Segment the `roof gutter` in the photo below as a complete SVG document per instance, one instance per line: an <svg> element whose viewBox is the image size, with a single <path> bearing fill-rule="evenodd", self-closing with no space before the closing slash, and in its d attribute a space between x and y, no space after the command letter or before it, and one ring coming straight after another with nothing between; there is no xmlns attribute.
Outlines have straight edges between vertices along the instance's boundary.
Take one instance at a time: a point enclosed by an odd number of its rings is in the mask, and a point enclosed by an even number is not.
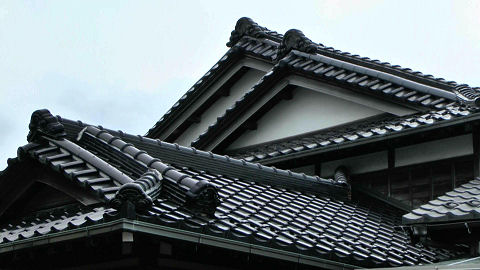
<svg viewBox="0 0 480 270"><path fill-rule="evenodd" d="M310 54L302 52L296 50L292 50L292 53L299 56L321 62L341 68L354 72L356 72L367 75L397 84L406 88L412 89L427 94L429 94L445 98L451 100L456 101L457 97L454 93L441 89L422 84L417 82L384 72L361 66L350 63L340 60L317 54Z"/></svg>
<svg viewBox="0 0 480 270"><path fill-rule="evenodd" d="M196 232L191 232L136 220L126 219L118 219L113 221L71 230L63 232L54 233L22 240L0 244L0 253L5 253L32 247L36 247L58 242L60 242L103 234L115 231L124 231L145 233L158 236L185 241L193 243L207 245L255 255L264 256L283 260L322 268L335 270L346 269L357 269L360 267L352 265L328 260L273 248L265 247L238 241L203 234Z"/></svg>

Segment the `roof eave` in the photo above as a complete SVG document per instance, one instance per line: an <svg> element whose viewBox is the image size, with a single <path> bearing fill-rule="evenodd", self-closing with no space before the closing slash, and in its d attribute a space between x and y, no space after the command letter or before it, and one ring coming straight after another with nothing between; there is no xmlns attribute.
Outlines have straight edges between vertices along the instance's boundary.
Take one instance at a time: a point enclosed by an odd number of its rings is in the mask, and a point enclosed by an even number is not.
<svg viewBox="0 0 480 270"><path fill-rule="evenodd" d="M383 135L379 135L372 137L368 138L364 138L349 142L345 142L338 145L330 145L319 148L297 152L293 152L293 153L276 157L269 158L265 158L260 160L254 161L265 165L269 165L287 161L292 159L303 158L308 156L326 153L354 147L366 144L368 144L389 139L397 138L410 135L445 127L447 127L459 124L464 124L468 122L471 122L480 120L480 113L477 113L462 117L461 118L445 122L441 122L427 126L420 127L401 131L395 133L391 133Z"/></svg>
<svg viewBox="0 0 480 270"><path fill-rule="evenodd" d="M360 267L354 265L328 260L273 248L265 247L234 240L227 239L196 232L187 231L142 221L122 218L111 221L102 223L68 230L11 242L0 244L0 253L4 253L62 242L105 234L118 231L143 233L198 244L202 244L236 251L245 252L254 255L259 255L296 263L319 267L326 269L355 269Z"/></svg>

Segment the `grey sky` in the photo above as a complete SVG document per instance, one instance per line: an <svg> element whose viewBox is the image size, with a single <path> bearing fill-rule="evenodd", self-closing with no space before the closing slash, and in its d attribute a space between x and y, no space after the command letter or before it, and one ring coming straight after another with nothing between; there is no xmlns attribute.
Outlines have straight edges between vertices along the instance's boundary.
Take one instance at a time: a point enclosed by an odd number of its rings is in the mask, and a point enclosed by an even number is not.
<svg viewBox="0 0 480 270"><path fill-rule="evenodd" d="M54 114L135 134L143 134L228 50L225 45L238 17L247 16L264 26L282 33L291 28L300 29L312 40L335 48L407 67L450 80L480 87L480 29L479 25L480 1L244 1L0 1L0 170L5 167L7 158L16 156L16 149L25 143L31 113L38 108L47 108Z"/></svg>

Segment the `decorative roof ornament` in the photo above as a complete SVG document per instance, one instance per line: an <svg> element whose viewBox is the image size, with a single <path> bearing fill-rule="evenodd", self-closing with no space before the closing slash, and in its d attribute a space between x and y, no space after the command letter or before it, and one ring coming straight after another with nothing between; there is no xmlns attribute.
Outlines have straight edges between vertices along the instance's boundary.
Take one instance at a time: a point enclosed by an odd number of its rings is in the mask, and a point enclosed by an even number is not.
<svg viewBox="0 0 480 270"><path fill-rule="evenodd" d="M336 184L345 186L348 190L348 199L351 199L351 189L349 173L348 169L344 166L339 166L334 172L334 177L333 179Z"/></svg>
<svg viewBox="0 0 480 270"><path fill-rule="evenodd" d="M241 17L237 22L235 28L231 33L230 39L228 43L226 44L229 48L230 47L234 46L236 42L237 42L244 36L249 36L257 38L263 38L267 37L266 31L268 31L268 29L260 26L251 19L247 17Z"/></svg>
<svg viewBox="0 0 480 270"><path fill-rule="evenodd" d="M302 31L295 29L291 29L286 32L278 49L277 60L281 59L287 55L291 50L295 50L307 53L313 54L318 52L318 47L319 45L315 43L304 35Z"/></svg>
<svg viewBox="0 0 480 270"><path fill-rule="evenodd" d="M187 200L187 205L196 210L208 214L212 214L215 212L216 208L220 203L219 197L218 196L218 192L215 187L206 181L200 181L192 187L190 189L186 194L188 199Z"/></svg>
<svg viewBox="0 0 480 270"><path fill-rule="evenodd" d="M478 88L473 88L469 86L466 84L462 84L460 85L459 85L454 88L454 92L457 97L458 102L462 104L463 105L470 107L480 107L480 89Z"/></svg>
<svg viewBox="0 0 480 270"><path fill-rule="evenodd" d="M121 216L129 218L135 218L136 213L144 213L152 206L153 200L157 198L162 188L162 176L156 169L150 169L138 179L133 182L122 185L113 198L110 200L109 205L114 208L120 211Z"/></svg>
<svg viewBox="0 0 480 270"><path fill-rule="evenodd" d="M42 141L42 136L44 136L57 140L65 139L66 135L63 125L59 122L57 118L51 114L49 110L45 109L40 109L42 110L37 110L32 113L31 120L29 126L29 132L27 136L27 142L38 142Z"/></svg>

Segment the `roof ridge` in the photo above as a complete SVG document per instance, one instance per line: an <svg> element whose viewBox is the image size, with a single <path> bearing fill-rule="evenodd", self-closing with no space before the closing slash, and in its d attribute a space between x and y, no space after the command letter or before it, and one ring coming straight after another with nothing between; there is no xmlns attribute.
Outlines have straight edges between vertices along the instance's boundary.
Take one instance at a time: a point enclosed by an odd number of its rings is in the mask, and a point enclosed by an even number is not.
<svg viewBox="0 0 480 270"><path fill-rule="evenodd" d="M112 147L118 148L123 153L130 158L144 164L148 168L156 169L164 178L166 177L172 179L175 185L183 185L188 189L183 191L185 197L183 202L195 208L212 214L218 204L218 195L215 186L206 180L197 180L167 164L163 163L160 159L154 158L147 153L146 151L140 150L130 143L123 141L120 137L110 134L109 131L92 126L88 126L84 129L85 132L106 143Z"/></svg>
<svg viewBox="0 0 480 270"><path fill-rule="evenodd" d="M63 118L59 118L62 123L69 125L75 125L82 128L87 127L98 129L97 133L103 131L113 137L111 134L118 137L119 140L124 139L141 147L150 151L161 149L168 152L169 156L172 160L178 159L181 154L184 159L186 155L191 158L206 160L208 162L201 162L201 166L209 165L210 169L214 169L214 165L210 161L219 162L226 165L226 169L244 168L243 173L249 173L244 170L248 169L250 173L256 174L268 175L270 179L260 179L250 180L269 185L278 185L295 189L300 189L315 193L327 193L331 196L339 196L343 198L349 194L346 186L338 184L332 179L325 179L318 176L309 176L303 173L299 173L267 166L234 158L224 155L220 155L199 150L193 147L188 147L161 141L157 139L153 139L139 135L133 135L119 131L113 131L99 126L98 128L84 123ZM133 156L141 157L148 152L139 153L135 152ZM127 145L131 147L136 147L133 145ZM107 140L115 141L111 138Z"/></svg>
<svg viewBox="0 0 480 270"><path fill-rule="evenodd" d="M283 35L259 25L250 18L246 17L241 17L243 18L238 19L237 24L236 22L235 28L231 33L229 41L226 45L229 47L233 47L242 37L247 36L258 38L264 38L279 42L283 39Z"/></svg>
<svg viewBox="0 0 480 270"><path fill-rule="evenodd" d="M61 173L66 177L87 190L87 187L102 199L107 202L111 197L109 196L118 189L113 182L111 186L98 189L94 188L95 184L93 180L100 179L105 183L111 181L118 181L118 174L114 173L117 169L106 163L100 160L92 160L87 156L94 155L82 148L76 145L71 149L67 143L74 144L64 138L63 143L49 139L47 143L42 145L36 144L32 147L31 143L18 148L18 159L22 160L27 156L33 159L57 172ZM70 159L74 161L61 162L61 160ZM127 176L121 179L133 181ZM70 154L62 154L62 150L68 153ZM77 178L84 177L81 181ZM76 159L82 161L77 163ZM87 168L91 166L96 169ZM80 168L75 170L74 168Z"/></svg>
<svg viewBox="0 0 480 270"><path fill-rule="evenodd" d="M221 115L217 117L213 123L190 144L198 148L202 148L209 144L211 139L222 131L221 127L228 125L236 117L231 116L239 112L250 103L256 100L267 91L271 89L272 84L276 83L275 78L281 77L288 69L299 70L304 73L308 73L326 80L334 80L340 83L364 87L377 95L382 94L389 95L393 99L399 99L412 104L438 108L449 106L449 101L454 102L461 100L460 104L468 106L475 106L478 102L480 106L480 91L465 87L461 88L466 90L460 90L455 92L451 92L416 83L404 78L399 78L394 75L384 73L379 71L375 74L376 71L365 67L356 67L337 59L333 59L322 55L311 55L293 50L288 55L283 58L248 91ZM405 95L400 95L401 90L405 92ZM334 67L338 70L335 70L329 67ZM474 98L472 93L477 94ZM330 66L326 69L325 65Z"/></svg>
<svg viewBox="0 0 480 270"><path fill-rule="evenodd" d="M363 66L373 66L380 69L386 69L383 71L398 73L397 75L401 75L422 80L424 84L433 84L434 87L452 91L459 84L454 81L448 81L442 78L436 78L429 74L424 74L419 71L414 71L409 68L404 68L399 65L393 65L387 62L383 62L379 60L361 56L347 52L343 52L332 47L328 47L320 43L313 42L304 35L300 30L292 29L288 30L284 35L277 33L259 25L248 18L242 17L237 22L237 24L244 25L247 29L244 34L255 38L269 38L281 42L286 48L295 49L305 52L327 55L336 58L353 61L357 64ZM239 33L243 32L234 30L232 33L229 44L232 45L232 37L234 33ZM275 35L270 36L266 31L274 32ZM285 55L288 53L288 49L282 53ZM249 35L248 32L248 28L253 34ZM315 44L316 48L311 47ZM291 40L284 40L287 38Z"/></svg>
<svg viewBox="0 0 480 270"><path fill-rule="evenodd" d="M109 206L118 210L119 211L116 216L120 215L124 217L135 218L137 212L144 213L153 205L153 201L158 197L162 188L162 175L155 169L150 169L133 182L122 185L113 198L109 202ZM132 209L132 204L135 209Z"/></svg>

